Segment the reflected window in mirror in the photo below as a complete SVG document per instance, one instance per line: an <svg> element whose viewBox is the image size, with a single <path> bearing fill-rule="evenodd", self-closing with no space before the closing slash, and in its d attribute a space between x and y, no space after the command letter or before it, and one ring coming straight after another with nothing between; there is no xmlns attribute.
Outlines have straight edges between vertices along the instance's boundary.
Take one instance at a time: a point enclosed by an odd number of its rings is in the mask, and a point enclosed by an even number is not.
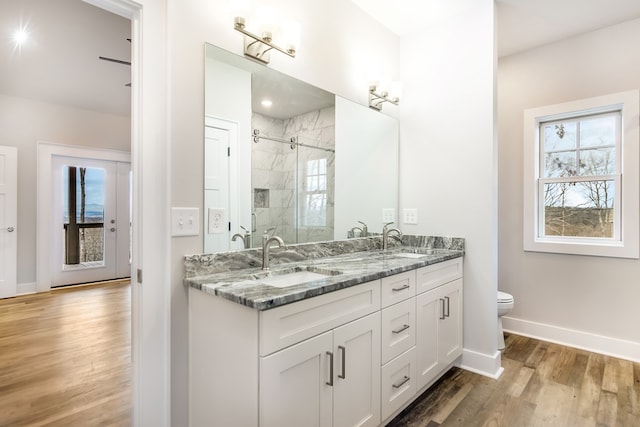
<svg viewBox="0 0 640 427"><path fill-rule="evenodd" d="M327 158L307 160L305 171L305 181L304 186L305 192L303 196L304 203L302 207L302 212L303 226L308 227L323 227L327 225Z"/></svg>

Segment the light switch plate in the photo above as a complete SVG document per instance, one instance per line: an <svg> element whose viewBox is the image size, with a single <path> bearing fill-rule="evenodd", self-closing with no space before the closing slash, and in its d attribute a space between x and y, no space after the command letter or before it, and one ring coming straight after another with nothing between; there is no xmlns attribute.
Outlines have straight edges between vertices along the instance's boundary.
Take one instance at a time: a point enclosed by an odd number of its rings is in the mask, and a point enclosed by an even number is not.
<svg viewBox="0 0 640 427"><path fill-rule="evenodd" d="M418 223L418 213L417 209L413 208L409 209L408 207L407 209L403 209L403 223L406 224L412 224L417 225Z"/></svg>
<svg viewBox="0 0 640 427"><path fill-rule="evenodd" d="M395 209L393 208L384 208L386 209L382 209L382 219L383 223L395 222Z"/></svg>
<svg viewBox="0 0 640 427"><path fill-rule="evenodd" d="M172 210L171 220L172 224L172 236L199 236L199 209L195 208L173 207Z"/></svg>

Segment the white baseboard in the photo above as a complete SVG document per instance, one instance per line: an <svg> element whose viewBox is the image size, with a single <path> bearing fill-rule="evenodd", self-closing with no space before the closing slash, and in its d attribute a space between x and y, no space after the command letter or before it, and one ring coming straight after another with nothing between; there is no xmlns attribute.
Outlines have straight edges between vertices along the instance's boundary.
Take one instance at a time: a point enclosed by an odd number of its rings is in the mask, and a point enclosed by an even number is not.
<svg viewBox="0 0 640 427"><path fill-rule="evenodd" d="M17 295L31 294L37 292L37 289L36 282L32 282L28 283L18 283L17 286Z"/></svg>
<svg viewBox="0 0 640 427"><path fill-rule="evenodd" d="M504 331L516 334L529 337L610 356L635 362L640 364L640 343L579 331L573 330L551 325L545 324L504 316L502 318Z"/></svg>
<svg viewBox="0 0 640 427"><path fill-rule="evenodd" d="M485 354L466 349L463 349L462 358L459 367L466 370L485 376L495 379L499 378L504 370L501 366L501 354L498 350L494 355Z"/></svg>

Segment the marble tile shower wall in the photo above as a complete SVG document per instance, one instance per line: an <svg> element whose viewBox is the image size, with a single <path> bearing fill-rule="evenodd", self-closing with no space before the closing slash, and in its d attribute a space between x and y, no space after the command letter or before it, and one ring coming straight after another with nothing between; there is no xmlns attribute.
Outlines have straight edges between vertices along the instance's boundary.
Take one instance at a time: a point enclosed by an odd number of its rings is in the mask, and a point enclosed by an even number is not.
<svg viewBox="0 0 640 427"><path fill-rule="evenodd" d="M333 239L335 154L327 151L301 147L293 151L289 145L272 141L263 140L252 146L252 185L254 189L254 211L256 215L256 230L253 247L259 246L261 234L270 227L276 227L274 232L289 243L304 242L312 242ZM310 112L285 120L276 119L253 113L252 128L260 130L261 135L287 140L294 136L298 136L300 142L308 145L335 149L335 107ZM301 212L301 218L296 221L297 208L296 200L303 211L305 198L305 172L309 160L317 160L325 158L327 170L326 208L323 225L310 225L305 223L304 212Z"/></svg>

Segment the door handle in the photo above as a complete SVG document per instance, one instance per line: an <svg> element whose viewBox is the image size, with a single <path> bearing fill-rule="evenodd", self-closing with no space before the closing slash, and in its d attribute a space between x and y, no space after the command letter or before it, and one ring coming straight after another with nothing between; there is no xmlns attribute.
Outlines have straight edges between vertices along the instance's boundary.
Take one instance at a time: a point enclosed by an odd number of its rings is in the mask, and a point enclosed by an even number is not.
<svg viewBox="0 0 640 427"><path fill-rule="evenodd" d="M441 306L441 311L442 313L440 317L439 318L440 320L444 320L445 318L445 300L442 298L440 298Z"/></svg>
<svg viewBox="0 0 640 427"><path fill-rule="evenodd" d="M9 232L14 232L15 228L10 226L11 227L7 227L6 231Z"/></svg>
<svg viewBox="0 0 640 427"><path fill-rule="evenodd" d="M445 317L449 317L450 315L450 298L447 296L445 296L446 304L446 314L444 314Z"/></svg>
<svg viewBox="0 0 640 427"><path fill-rule="evenodd" d="M346 379L346 348L343 346L338 346L338 348L341 352L342 373L338 375L338 378L345 379Z"/></svg>
<svg viewBox="0 0 640 427"><path fill-rule="evenodd" d="M333 369L334 360L334 356L332 352L327 351L326 353L329 357L329 381L326 382L326 385L332 386L332 388L334 384L333 381L334 367Z"/></svg>

